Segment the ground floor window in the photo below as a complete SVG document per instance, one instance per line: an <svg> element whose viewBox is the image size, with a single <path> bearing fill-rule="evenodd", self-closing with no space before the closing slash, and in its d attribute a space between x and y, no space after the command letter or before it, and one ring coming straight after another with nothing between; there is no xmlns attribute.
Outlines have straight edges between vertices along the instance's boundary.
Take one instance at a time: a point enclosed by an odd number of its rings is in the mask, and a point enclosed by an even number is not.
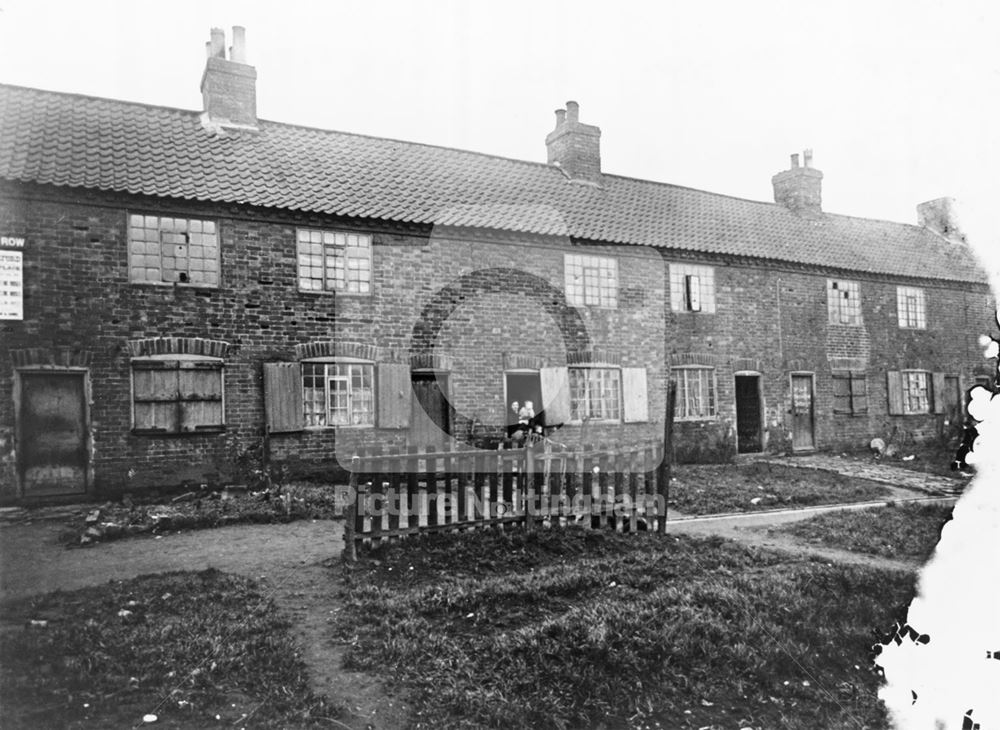
<svg viewBox="0 0 1000 730"><path fill-rule="evenodd" d="M183 359L138 359L132 361L133 403L133 428L136 432L155 433L181 433L201 431L221 430L224 426L223 389L223 365L222 360L194 357Z"/></svg>
<svg viewBox="0 0 1000 730"><path fill-rule="evenodd" d="M903 411L907 414L929 413L931 409L930 405L929 384L929 373L922 371L902 371L902 380Z"/></svg>
<svg viewBox="0 0 1000 730"><path fill-rule="evenodd" d="M833 371L834 401L833 410L835 414L861 415L868 413L867 398L867 380L865 372L845 371Z"/></svg>
<svg viewBox="0 0 1000 730"><path fill-rule="evenodd" d="M305 426L373 425L375 412L373 365L363 363L303 362L302 369Z"/></svg>
<svg viewBox="0 0 1000 730"><path fill-rule="evenodd" d="M601 420L616 421L621 420L621 383L620 370L616 368L586 367L569 368L570 400L570 416L573 421Z"/></svg>
<svg viewBox="0 0 1000 730"><path fill-rule="evenodd" d="M675 416L677 419L700 420L715 418L717 414L715 369L707 367L684 367L672 369L677 385Z"/></svg>

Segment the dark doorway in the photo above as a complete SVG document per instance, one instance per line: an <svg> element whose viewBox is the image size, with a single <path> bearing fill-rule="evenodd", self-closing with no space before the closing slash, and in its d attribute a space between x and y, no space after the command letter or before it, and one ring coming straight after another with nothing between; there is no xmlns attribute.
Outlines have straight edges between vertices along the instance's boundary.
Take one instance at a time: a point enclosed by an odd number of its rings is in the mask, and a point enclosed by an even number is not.
<svg viewBox="0 0 1000 730"><path fill-rule="evenodd" d="M762 451L760 382L760 377L756 375L737 375L735 379L736 391L737 441L739 453L753 453Z"/></svg>
<svg viewBox="0 0 1000 730"><path fill-rule="evenodd" d="M964 423L964 415L963 400L958 376L946 375L943 380L944 388L943 398L945 418L950 429L961 428Z"/></svg>
<svg viewBox="0 0 1000 730"><path fill-rule="evenodd" d="M412 372L411 379L414 396L411 417L410 442L417 446L442 446L449 438L451 431L451 420L450 405L448 401L448 374L443 372Z"/></svg>
<svg viewBox="0 0 1000 730"><path fill-rule="evenodd" d="M81 493L86 491L88 459L87 447L88 431L84 373L21 373L20 378L20 406L18 416L18 464L25 497Z"/></svg>
<svg viewBox="0 0 1000 730"><path fill-rule="evenodd" d="M534 410L534 417L529 419L529 427L544 426L544 414L542 410L541 380L539 372L505 372L506 388L506 422L508 435L519 429L519 416L512 406L515 401L522 407L530 401Z"/></svg>
<svg viewBox="0 0 1000 730"><path fill-rule="evenodd" d="M814 421L813 375L809 374L792 374L791 379L793 434L793 451L810 450L815 449Z"/></svg>

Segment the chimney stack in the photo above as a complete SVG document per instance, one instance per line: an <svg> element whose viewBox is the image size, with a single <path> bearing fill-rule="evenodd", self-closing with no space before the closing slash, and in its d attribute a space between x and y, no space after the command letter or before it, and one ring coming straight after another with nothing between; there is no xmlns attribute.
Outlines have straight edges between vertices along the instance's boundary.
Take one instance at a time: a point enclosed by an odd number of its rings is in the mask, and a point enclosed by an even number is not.
<svg viewBox="0 0 1000 730"><path fill-rule="evenodd" d="M955 209L955 199L948 197L944 197L922 203L917 206L918 224L932 231L945 238L952 243L967 244L967 237L961 230L959 219Z"/></svg>
<svg viewBox="0 0 1000 730"><path fill-rule="evenodd" d="M799 167L799 154L791 154L791 168L778 173L772 177L775 202L800 215L817 215L821 213L821 192L822 172L812 167L812 149L807 149L802 154L804 166Z"/></svg>
<svg viewBox="0 0 1000 730"><path fill-rule="evenodd" d="M226 58L225 35L223 30L216 28L211 29L211 39L206 45L208 56L201 83L205 116L210 124L226 127L257 129L256 104L256 69L246 63L245 28L234 25L229 59Z"/></svg>
<svg viewBox="0 0 1000 730"><path fill-rule="evenodd" d="M599 184L601 179L600 148L600 129L596 126L579 123L579 104L574 101L568 101L565 109L556 109L556 128L546 136L547 156L548 163L558 166L573 180L580 180Z"/></svg>

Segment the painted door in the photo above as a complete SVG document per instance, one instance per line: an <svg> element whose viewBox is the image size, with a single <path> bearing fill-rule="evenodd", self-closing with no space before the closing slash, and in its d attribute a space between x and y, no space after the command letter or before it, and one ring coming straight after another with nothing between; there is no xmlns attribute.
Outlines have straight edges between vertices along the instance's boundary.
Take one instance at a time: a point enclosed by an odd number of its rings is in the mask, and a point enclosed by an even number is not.
<svg viewBox="0 0 1000 730"><path fill-rule="evenodd" d="M88 457L87 449L88 431L84 373L22 373L20 377L20 407L18 417L18 444L19 466L25 497L86 492Z"/></svg>
<svg viewBox="0 0 1000 730"><path fill-rule="evenodd" d="M760 452L762 448L761 425L760 378L755 375L739 375L735 377L736 389L736 400L738 452L745 453Z"/></svg>
<svg viewBox="0 0 1000 730"><path fill-rule="evenodd" d="M815 448L814 424L813 381L812 375L793 375L791 377L793 434L793 450L807 450Z"/></svg>
<svg viewBox="0 0 1000 730"><path fill-rule="evenodd" d="M447 398L448 386L448 377L446 373L432 372L425 373L415 372L411 377L413 396L412 413L410 423L410 444L418 446L440 447L449 441L451 425L450 406Z"/></svg>

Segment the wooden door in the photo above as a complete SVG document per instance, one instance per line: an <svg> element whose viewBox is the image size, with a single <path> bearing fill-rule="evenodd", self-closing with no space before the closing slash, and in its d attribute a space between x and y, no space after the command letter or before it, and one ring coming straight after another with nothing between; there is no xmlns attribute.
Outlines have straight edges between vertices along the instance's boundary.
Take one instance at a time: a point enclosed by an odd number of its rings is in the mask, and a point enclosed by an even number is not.
<svg viewBox="0 0 1000 730"><path fill-rule="evenodd" d="M20 406L18 414L18 464L25 497L81 493L86 491L88 462L88 428L84 373L21 373L20 378Z"/></svg>
<svg viewBox="0 0 1000 730"><path fill-rule="evenodd" d="M755 375L737 375L735 379L736 389L736 404L738 452L745 453L760 452L762 448L761 423L760 378Z"/></svg>
<svg viewBox="0 0 1000 730"><path fill-rule="evenodd" d="M815 449L814 426L813 376L808 374L792 374L791 379L793 435L793 451Z"/></svg>
<svg viewBox="0 0 1000 730"><path fill-rule="evenodd" d="M417 446L431 446L438 449L450 440L451 428L450 404L447 397L448 387L448 377L446 373L434 372L413 372L411 378L413 393L412 412L410 423L410 443Z"/></svg>
<svg viewBox="0 0 1000 730"><path fill-rule="evenodd" d="M944 386L942 395L943 403L943 410L948 424L953 427L961 427L964 422L964 415L963 400L958 376L945 375L943 379Z"/></svg>

